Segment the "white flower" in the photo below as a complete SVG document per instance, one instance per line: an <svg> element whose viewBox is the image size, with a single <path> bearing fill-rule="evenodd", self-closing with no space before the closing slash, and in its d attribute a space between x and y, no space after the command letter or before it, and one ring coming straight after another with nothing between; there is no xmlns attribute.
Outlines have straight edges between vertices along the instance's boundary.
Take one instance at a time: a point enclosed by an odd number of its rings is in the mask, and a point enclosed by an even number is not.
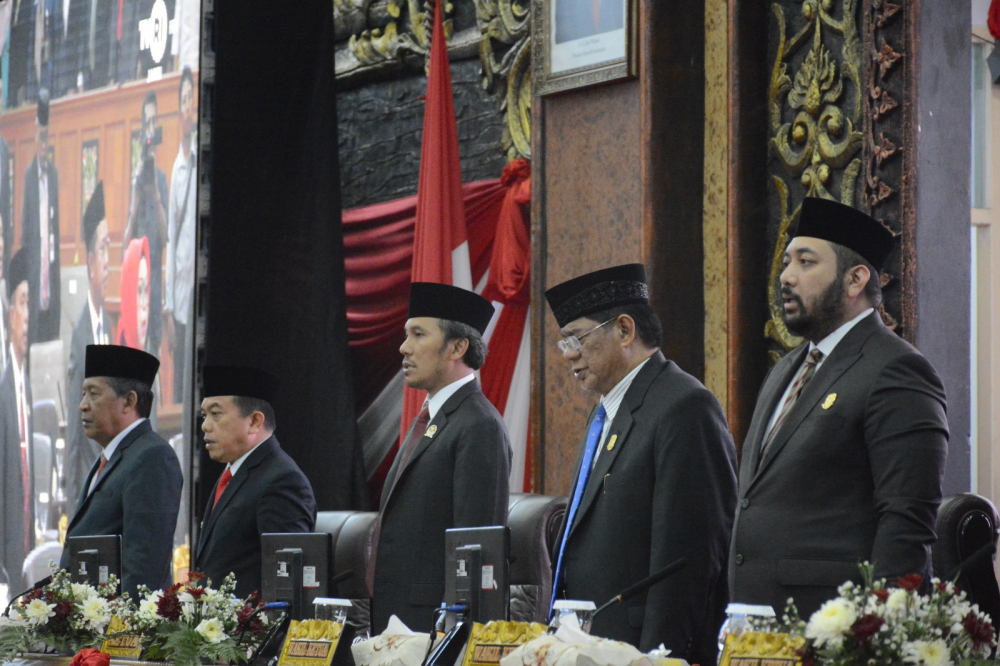
<svg viewBox="0 0 1000 666"><path fill-rule="evenodd" d="M97 592L91 586L84 584L72 583L71 588L73 599L78 603L97 596Z"/></svg>
<svg viewBox="0 0 1000 666"><path fill-rule="evenodd" d="M226 638L222 623L217 619L213 618L201 621L196 630L206 641L212 644L216 644L221 642Z"/></svg>
<svg viewBox="0 0 1000 666"><path fill-rule="evenodd" d="M910 593L902 589L894 589L889 595L885 604L887 614L899 616L904 614L909 603Z"/></svg>
<svg viewBox="0 0 1000 666"><path fill-rule="evenodd" d="M82 605L82 615L85 625L92 629L103 630L111 620L111 611L108 603L105 599L95 596L84 601Z"/></svg>
<svg viewBox="0 0 1000 666"><path fill-rule="evenodd" d="M949 650L943 638L931 641L916 641L904 643L903 648L904 661L923 666L952 666Z"/></svg>
<svg viewBox="0 0 1000 666"><path fill-rule="evenodd" d="M856 610L849 600L837 598L823 604L823 606L810 617L805 630L805 637L813 640L817 648L828 644L835 647L840 644L844 635L851 627L857 619Z"/></svg>
<svg viewBox="0 0 1000 666"><path fill-rule="evenodd" d="M156 620L159 618L158 613L158 602L162 596L162 591L157 591L149 594L139 604L139 613L140 617L146 620Z"/></svg>
<svg viewBox="0 0 1000 666"><path fill-rule="evenodd" d="M34 599L24 608L23 613L29 624L36 626L42 626L46 624L48 619L55 616L54 610L55 604L48 604L40 599Z"/></svg>

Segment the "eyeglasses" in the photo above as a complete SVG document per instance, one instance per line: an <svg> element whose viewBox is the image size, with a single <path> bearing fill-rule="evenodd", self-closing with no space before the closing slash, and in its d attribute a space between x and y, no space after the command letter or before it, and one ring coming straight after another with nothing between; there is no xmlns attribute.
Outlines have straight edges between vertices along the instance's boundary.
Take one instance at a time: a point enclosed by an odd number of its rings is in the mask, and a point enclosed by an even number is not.
<svg viewBox="0 0 1000 666"><path fill-rule="evenodd" d="M557 345L561 353L565 354L570 351L576 352L582 349L581 340L598 329L617 319L617 316L600 324L578 336L572 335L558 341Z"/></svg>

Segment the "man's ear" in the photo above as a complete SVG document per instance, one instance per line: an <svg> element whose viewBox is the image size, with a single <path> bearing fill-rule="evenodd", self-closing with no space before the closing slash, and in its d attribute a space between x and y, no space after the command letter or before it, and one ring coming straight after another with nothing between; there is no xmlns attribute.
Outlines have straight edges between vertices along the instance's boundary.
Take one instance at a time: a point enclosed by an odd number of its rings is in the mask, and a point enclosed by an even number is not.
<svg viewBox="0 0 1000 666"><path fill-rule="evenodd" d="M469 346L469 342L467 338L459 338L450 342L455 343L449 355L452 360L458 360L463 358Z"/></svg>
<svg viewBox="0 0 1000 666"><path fill-rule="evenodd" d="M136 391L131 391L122 399L124 400L123 407L123 412L127 414L132 411L136 411L137 407L138 397Z"/></svg>
<svg viewBox="0 0 1000 666"><path fill-rule="evenodd" d="M619 315L617 320L614 324L614 328L615 334L618 338L619 344L623 347L629 346L635 340L636 334L634 320L628 315Z"/></svg>
<svg viewBox="0 0 1000 666"><path fill-rule="evenodd" d="M250 426L250 433L254 434L265 426L265 418L262 412L258 411L254 411L249 418L251 419Z"/></svg>
<svg viewBox="0 0 1000 666"><path fill-rule="evenodd" d="M881 279L878 275L872 275L868 268L863 265L859 265L850 269L847 274L847 283L845 286L848 294L851 299L857 298L864 290L869 280L874 279Z"/></svg>

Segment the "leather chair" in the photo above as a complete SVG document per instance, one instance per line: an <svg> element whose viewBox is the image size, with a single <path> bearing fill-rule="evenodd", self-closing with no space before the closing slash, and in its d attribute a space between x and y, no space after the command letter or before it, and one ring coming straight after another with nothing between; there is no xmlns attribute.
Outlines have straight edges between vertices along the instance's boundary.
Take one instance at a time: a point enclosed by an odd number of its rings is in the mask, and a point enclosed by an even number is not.
<svg viewBox="0 0 1000 666"><path fill-rule="evenodd" d="M511 494L508 512L508 525L511 533L510 554L510 581L511 589L510 616L512 620L547 623L547 617L551 599L552 581L551 555L566 510L567 498L563 496L552 496L533 494Z"/></svg>
<svg viewBox="0 0 1000 666"><path fill-rule="evenodd" d="M994 566L994 559L1000 527L1000 517L995 506L987 498L971 493L963 493L944 498L938 512L936 524L937 540L932 549L934 575L943 581L955 581L956 585L967 593L969 600L992 618L995 630L1000 628L1000 594Z"/></svg>
<svg viewBox="0 0 1000 666"><path fill-rule="evenodd" d="M353 607L348 614L348 620L360 628L359 632L370 626L370 601L366 584L368 553L368 542L377 518L377 512L342 511L318 512L315 531L331 533L333 545L332 574L337 575L349 570L353 571L353 577L337 586L337 589L329 591L329 595L352 600Z"/></svg>
<svg viewBox="0 0 1000 666"><path fill-rule="evenodd" d="M508 523L511 534L510 550L511 620L546 622L552 587L551 554L566 508L567 498L532 494L511 494L508 507ZM365 579L368 559L368 542L377 517L377 512L337 511L317 513L316 531L331 534L334 548L332 572L334 576L350 569L355 575L328 594L353 600L354 606L348 619L360 627L370 626L370 606Z"/></svg>

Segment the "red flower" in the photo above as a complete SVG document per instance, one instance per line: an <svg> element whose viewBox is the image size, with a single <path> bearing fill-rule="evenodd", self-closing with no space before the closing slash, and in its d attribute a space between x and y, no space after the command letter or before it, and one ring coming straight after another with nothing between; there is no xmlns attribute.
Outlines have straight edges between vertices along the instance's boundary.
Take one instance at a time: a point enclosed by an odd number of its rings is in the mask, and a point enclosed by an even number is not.
<svg viewBox="0 0 1000 666"><path fill-rule="evenodd" d="M199 587L189 587L186 591L196 600L205 594L205 588Z"/></svg>
<svg viewBox="0 0 1000 666"><path fill-rule="evenodd" d="M66 620L73 614L73 603L67 600L57 601L54 608L55 618L58 620Z"/></svg>
<svg viewBox="0 0 1000 666"><path fill-rule="evenodd" d="M238 622L237 629L237 633L249 632L255 635L261 634L264 630L264 625L259 615L255 616L255 607L248 602L241 610L237 611L237 618Z"/></svg>
<svg viewBox="0 0 1000 666"><path fill-rule="evenodd" d="M904 590L910 591L917 590L922 585L923 577L919 574L913 573L897 579L896 586Z"/></svg>
<svg viewBox="0 0 1000 666"><path fill-rule="evenodd" d="M871 594L876 597L879 601L884 603L889 597L889 591L885 589L880 589L878 590L873 590Z"/></svg>
<svg viewBox="0 0 1000 666"><path fill-rule="evenodd" d="M157 602L157 614L171 621L178 621L181 616L181 603L176 594L176 590L172 591L174 586L170 587Z"/></svg>
<svg viewBox="0 0 1000 666"><path fill-rule="evenodd" d="M164 591L164 595L169 594L176 594L184 584L179 583L175 583L169 587Z"/></svg>
<svg viewBox="0 0 1000 666"><path fill-rule="evenodd" d="M71 662L71 666L109 666L110 662L110 655L93 648L85 648L76 654Z"/></svg>
<svg viewBox="0 0 1000 666"><path fill-rule="evenodd" d="M206 574L202 572L198 572L190 571L188 574L188 584L191 585L205 578Z"/></svg>
<svg viewBox="0 0 1000 666"><path fill-rule="evenodd" d="M939 592L946 593L948 592L948 583L940 582L936 584L936 586Z"/></svg>
<svg viewBox="0 0 1000 666"><path fill-rule="evenodd" d="M863 616L855 622L851 629L860 645L864 645L873 635L877 633L884 623L884 618L874 614L869 614Z"/></svg>
<svg viewBox="0 0 1000 666"><path fill-rule="evenodd" d="M976 614L970 611L961 622L963 626L972 639L976 649L985 644L993 647L995 635L993 627L989 621L979 619Z"/></svg>
<svg viewBox="0 0 1000 666"><path fill-rule="evenodd" d="M796 650L797 655L801 661L801 666L815 666L817 659L815 648L810 644Z"/></svg>

